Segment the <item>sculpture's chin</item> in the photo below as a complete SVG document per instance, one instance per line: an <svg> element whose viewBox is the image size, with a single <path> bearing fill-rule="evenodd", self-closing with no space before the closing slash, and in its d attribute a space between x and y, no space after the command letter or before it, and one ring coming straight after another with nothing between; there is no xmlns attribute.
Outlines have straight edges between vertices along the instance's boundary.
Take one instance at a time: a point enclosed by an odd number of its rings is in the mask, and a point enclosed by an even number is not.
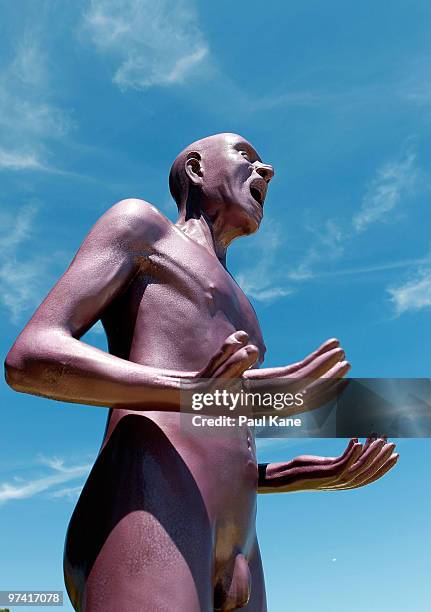
<svg viewBox="0 0 431 612"><path fill-rule="evenodd" d="M254 217L248 217L248 222L244 228L244 235L250 235L254 233L259 229L261 221L261 217L260 219L258 219Z"/></svg>
<svg viewBox="0 0 431 612"><path fill-rule="evenodd" d="M249 235L255 233L259 228L263 215L263 211L259 204L253 200L248 199L239 206L237 205L231 208L229 217L227 223L231 228L235 228L234 232L236 237Z"/></svg>

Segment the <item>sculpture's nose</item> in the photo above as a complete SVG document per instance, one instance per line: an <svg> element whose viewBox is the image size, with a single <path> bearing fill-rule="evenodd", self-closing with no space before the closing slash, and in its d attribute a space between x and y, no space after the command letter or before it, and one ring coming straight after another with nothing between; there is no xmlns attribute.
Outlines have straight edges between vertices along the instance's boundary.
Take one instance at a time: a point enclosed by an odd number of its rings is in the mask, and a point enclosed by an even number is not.
<svg viewBox="0 0 431 612"><path fill-rule="evenodd" d="M264 178L267 183L273 178L274 174L274 170L272 166L268 164L264 164L260 162L255 162L255 168L257 173L263 178Z"/></svg>

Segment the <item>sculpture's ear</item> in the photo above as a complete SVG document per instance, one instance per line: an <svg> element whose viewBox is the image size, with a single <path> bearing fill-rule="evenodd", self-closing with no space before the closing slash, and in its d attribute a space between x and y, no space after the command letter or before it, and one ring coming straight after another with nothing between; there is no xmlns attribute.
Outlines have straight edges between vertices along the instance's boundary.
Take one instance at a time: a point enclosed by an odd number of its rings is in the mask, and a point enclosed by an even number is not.
<svg viewBox="0 0 431 612"><path fill-rule="evenodd" d="M191 182L195 185L201 185L203 180L203 171L201 161L201 155L196 151L191 151L186 155L185 167L185 171L187 175Z"/></svg>

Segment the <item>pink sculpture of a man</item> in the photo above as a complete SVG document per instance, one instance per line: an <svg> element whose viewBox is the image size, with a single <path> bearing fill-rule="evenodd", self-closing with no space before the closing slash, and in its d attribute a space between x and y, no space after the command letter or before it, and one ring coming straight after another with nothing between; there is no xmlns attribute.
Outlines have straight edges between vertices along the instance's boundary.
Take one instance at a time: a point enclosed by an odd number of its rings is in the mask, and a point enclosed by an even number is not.
<svg viewBox="0 0 431 612"><path fill-rule="evenodd" d="M170 187L180 212L175 225L146 201L131 199L118 202L96 222L70 265L16 341L6 360L7 381L14 389L58 400L110 407L104 442L71 518L65 545L64 571L68 593L75 609L84 612L204 612L241 609L251 612L266 611L264 580L255 527L257 493L353 488L377 480L395 464L394 446L383 439L368 439L364 445L353 439L339 458L302 456L283 464L257 465L253 436L249 428L238 428L236 437L184 435L180 428L179 392L183 379L191 379L198 389L202 378L247 378L249 382L274 379L316 381L322 377L343 377L349 367L337 340L329 340L302 362L269 370L251 367L264 359L265 347L256 315L246 296L226 269L226 249L235 238L255 232L261 223L268 184L275 173L245 138L234 134L218 134L193 143L178 155L171 169ZM100 318L107 333L109 354L79 340Z"/></svg>

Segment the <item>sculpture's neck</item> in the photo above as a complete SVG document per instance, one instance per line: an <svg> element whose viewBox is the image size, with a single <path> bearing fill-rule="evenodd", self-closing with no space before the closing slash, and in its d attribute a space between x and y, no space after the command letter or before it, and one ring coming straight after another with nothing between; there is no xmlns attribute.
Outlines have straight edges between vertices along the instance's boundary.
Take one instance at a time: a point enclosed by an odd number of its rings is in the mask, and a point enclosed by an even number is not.
<svg viewBox="0 0 431 612"><path fill-rule="evenodd" d="M202 213L199 218L191 218L186 220L181 214L176 224L186 235L202 246L212 254L217 257L224 267L226 267L226 259L227 249L231 240L228 239L228 233L224 231L223 227L218 228L217 223L213 223L205 216Z"/></svg>

